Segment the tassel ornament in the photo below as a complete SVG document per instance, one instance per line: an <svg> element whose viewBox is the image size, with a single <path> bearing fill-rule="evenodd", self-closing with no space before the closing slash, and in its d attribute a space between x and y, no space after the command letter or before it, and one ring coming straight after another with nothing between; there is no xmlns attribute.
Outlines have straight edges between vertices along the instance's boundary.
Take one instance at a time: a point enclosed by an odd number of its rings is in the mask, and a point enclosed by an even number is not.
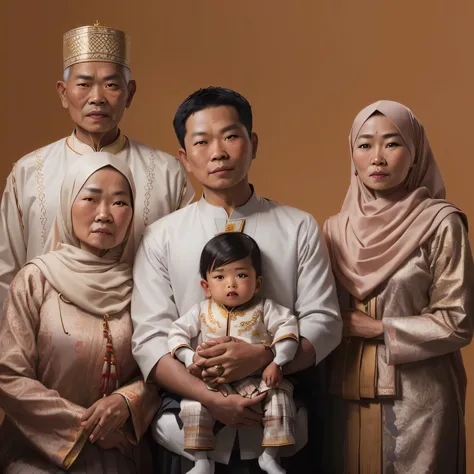
<svg viewBox="0 0 474 474"><path fill-rule="evenodd" d="M118 373L115 356L113 348L112 338L108 323L109 315L105 313L104 317L103 328L103 336L106 341L106 351L105 351L103 368L101 378L100 390L104 398L109 395L119 388Z"/></svg>

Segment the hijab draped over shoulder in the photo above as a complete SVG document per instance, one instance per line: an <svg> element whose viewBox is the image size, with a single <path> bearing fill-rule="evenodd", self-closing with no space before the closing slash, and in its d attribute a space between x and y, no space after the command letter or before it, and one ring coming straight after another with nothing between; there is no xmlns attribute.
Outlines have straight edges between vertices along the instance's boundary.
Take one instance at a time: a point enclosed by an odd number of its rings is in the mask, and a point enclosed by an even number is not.
<svg viewBox="0 0 474 474"><path fill-rule="evenodd" d="M349 137L350 152L352 157L354 145L363 125L375 112L379 112L391 120L399 131L410 152L412 166L403 185L393 193L382 197L375 197L374 193L364 185L353 168L350 186L340 213L326 221L325 231L329 246L334 273L341 284L356 298L363 300L396 271L401 264L419 247L432 236L443 219L452 213L459 213L465 219L460 210L445 200L445 187L422 125L408 108L396 102L383 100L370 105L362 110L355 119Z"/></svg>
<svg viewBox="0 0 474 474"><path fill-rule="evenodd" d="M28 262L37 266L43 273L48 281L66 300L88 312L101 315L117 313L123 310L130 303L133 284L132 279L133 231L131 222L124 241L115 248L108 250L102 258L80 248L80 243L73 231L72 216L72 206L81 189L92 174L105 167L112 167L121 173L128 181L132 194L132 204L135 198L135 186L129 167L118 161L114 155L104 152L83 155L68 171L61 187L58 213L46 244L46 254Z"/></svg>

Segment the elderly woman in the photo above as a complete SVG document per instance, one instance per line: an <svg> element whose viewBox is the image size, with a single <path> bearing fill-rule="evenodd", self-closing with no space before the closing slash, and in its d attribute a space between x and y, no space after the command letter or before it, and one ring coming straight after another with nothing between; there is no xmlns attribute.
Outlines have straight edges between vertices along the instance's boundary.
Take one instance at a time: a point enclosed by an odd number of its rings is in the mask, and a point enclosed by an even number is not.
<svg viewBox="0 0 474 474"><path fill-rule="evenodd" d="M327 452L328 472L357 474L400 473L465 473L465 440L464 409L466 378L460 351L472 339L473 295L473 264L467 232L466 217L445 199L445 189L423 128L409 109L399 103L380 101L362 110L354 121L350 136L353 171L350 187L340 213L328 220L325 226L334 272L338 281L341 308L344 319L344 341L332 356L330 388L335 397L332 413L331 452Z"/></svg>
<svg viewBox="0 0 474 474"><path fill-rule="evenodd" d="M75 473L151 473L150 451L145 439L141 439L159 406L159 399L154 388L144 384L131 352L132 327L129 310L132 288L132 271L130 259L133 251L132 232L134 185L129 169L107 153L96 153L83 157L69 170L61 188L59 212L50 239L52 251L29 262L14 279L4 306L0 327L0 406L7 416L0 430L3 470L6 474L55 473L65 469Z"/></svg>

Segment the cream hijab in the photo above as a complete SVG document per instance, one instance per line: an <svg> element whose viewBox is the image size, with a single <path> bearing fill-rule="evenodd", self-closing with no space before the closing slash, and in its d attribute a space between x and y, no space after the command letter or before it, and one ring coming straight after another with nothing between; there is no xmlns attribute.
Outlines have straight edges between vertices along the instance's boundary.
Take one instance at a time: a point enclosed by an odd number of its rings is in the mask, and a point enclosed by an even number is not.
<svg viewBox="0 0 474 474"><path fill-rule="evenodd" d="M349 139L351 156L355 142L364 123L377 111L389 118L399 130L411 154L412 166L403 186L391 195L377 198L361 181L355 173L354 165L350 186L340 213L327 221L325 227L334 273L341 284L356 298L363 300L383 282L394 273L403 262L434 233L443 219L453 213L459 213L466 219L461 211L445 200L445 188L423 127L410 110L401 104L390 101L379 101L363 109L354 120Z"/></svg>
<svg viewBox="0 0 474 474"><path fill-rule="evenodd" d="M117 247L109 250L103 257L96 256L80 248L80 242L73 233L72 216L72 206L79 192L91 175L102 168L109 166L120 172L129 182L134 202L135 197L135 186L129 167L118 161L116 156L105 152L85 154L68 170L61 187L59 211L47 241L45 250L49 252L28 262L39 268L53 287L69 302L88 312L100 315L118 313L130 304L133 283L132 276L131 258L134 249L132 224L130 224L125 241Z"/></svg>

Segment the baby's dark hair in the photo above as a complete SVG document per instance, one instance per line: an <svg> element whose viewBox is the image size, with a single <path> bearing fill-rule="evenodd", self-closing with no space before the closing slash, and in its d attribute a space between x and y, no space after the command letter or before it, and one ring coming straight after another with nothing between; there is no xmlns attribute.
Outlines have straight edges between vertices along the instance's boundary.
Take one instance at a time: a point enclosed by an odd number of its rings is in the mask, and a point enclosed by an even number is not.
<svg viewBox="0 0 474 474"><path fill-rule="evenodd" d="M243 233L239 232L226 232L218 235L211 239L205 246L202 252L200 260L200 272L202 279L207 280L207 274L215 269L240 260L250 257L253 266L256 272L257 277L261 277L261 254L258 246L254 239Z"/></svg>

